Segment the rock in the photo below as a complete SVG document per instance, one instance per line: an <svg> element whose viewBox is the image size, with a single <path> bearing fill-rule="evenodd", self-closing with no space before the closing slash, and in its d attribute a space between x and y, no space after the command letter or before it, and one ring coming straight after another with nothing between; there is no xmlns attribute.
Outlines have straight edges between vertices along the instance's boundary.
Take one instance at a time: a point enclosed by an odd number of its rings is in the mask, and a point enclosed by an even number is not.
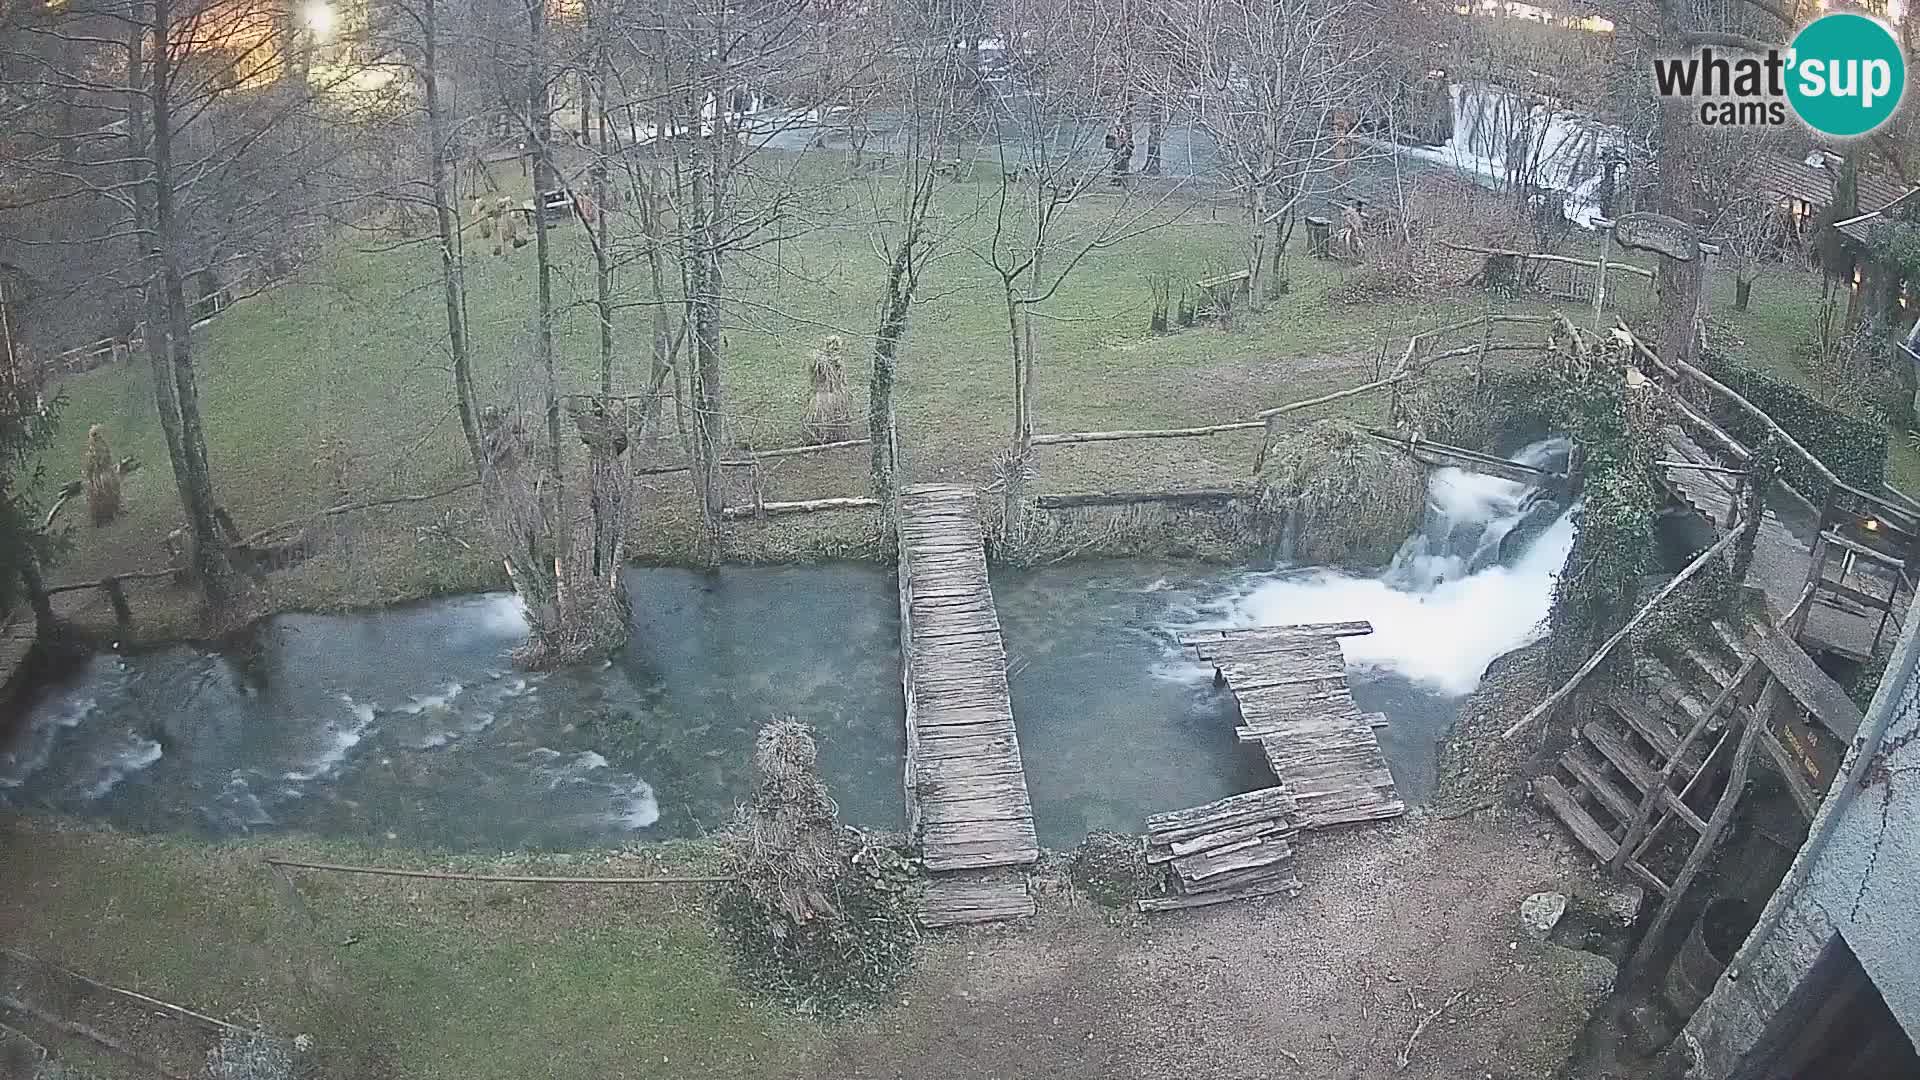
<svg viewBox="0 0 1920 1080"><path fill-rule="evenodd" d="M293 1043L293 1047L297 1052L304 1053L311 1051L314 1045L314 1040L311 1035L303 1033L295 1036Z"/></svg>
<svg viewBox="0 0 1920 1080"><path fill-rule="evenodd" d="M1522 903L1520 909L1521 920L1530 935L1538 939L1545 939L1564 915L1568 904L1568 895L1557 892L1540 892L1528 896Z"/></svg>
<svg viewBox="0 0 1920 1080"><path fill-rule="evenodd" d="M1606 915L1623 927L1632 927L1644 902L1645 891L1642 886L1613 883L1599 897Z"/></svg>

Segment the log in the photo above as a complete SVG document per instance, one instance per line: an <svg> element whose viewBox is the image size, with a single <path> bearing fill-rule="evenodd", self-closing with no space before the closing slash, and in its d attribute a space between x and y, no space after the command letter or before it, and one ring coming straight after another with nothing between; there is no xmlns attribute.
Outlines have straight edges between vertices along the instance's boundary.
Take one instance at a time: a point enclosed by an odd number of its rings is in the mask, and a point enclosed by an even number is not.
<svg viewBox="0 0 1920 1080"><path fill-rule="evenodd" d="M124 998L150 1008L156 1008L202 1024L211 1028L239 1033L252 1033L253 1029L245 1028L169 1002L95 980L63 966L11 948L0 947L0 953L26 963L46 968L93 989Z"/></svg>
<svg viewBox="0 0 1920 1080"><path fill-rule="evenodd" d="M1530 486L1544 486L1566 483L1567 476L1527 466L1489 455L1440 443L1402 437L1381 429L1363 429L1370 438L1399 448L1427 464L1439 466L1451 466L1487 474ZM1435 461L1423 458L1422 454L1435 455L1447 460Z"/></svg>
<svg viewBox="0 0 1920 1080"><path fill-rule="evenodd" d="M722 468L750 468L765 460L804 455L869 445L871 438L860 438L820 444L812 444L752 452L749 457L724 459L717 464ZM692 464L667 466L652 466L635 469L633 475L642 476L664 475L690 471Z"/></svg>
<svg viewBox="0 0 1920 1080"><path fill-rule="evenodd" d="M86 1040L148 1071L171 1080L188 1080L186 1074L175 1071L126 1044L87 1025L66 1019L34 1004L11 995L0 995L0 1006L30 1017L65 1034Z"/></svg>
<svg viewBox="0 0 1920 1080"><path fill-rule="evenodd" d="M1029 445L1061 445L1093 442L1206 436L1236 431L1257 429L1264 426L1264 420L1251 420L1188 428L1072 432L1037 435L1031 438Z"/></svg>
<svg viewBox="0 0 1920 1080"><path fill-rule="evenodd" d="M880 500L870 497L847 497L785 502L766 502L755 505L722 508L721 520L737 520L823 511L851 509L875 509L881 506Z"/></svg>
<svg viewBox="0 0 1920 1080"><path fill-rule="evenodd" d="M1550 711L1570 694L1665 598L1700 571L1705 565L1738 538L1742 530L1735 526L1713 545L1702 552L1678 574L1667 583L1560 688L1506 730L1501 738L1509 739Z"/></svg>
<svg viewBox="0 0 1920 1080"><path fill-rule="evenodd" d="M1090 507L1124 506L1145 503L1174 504L1198 504L1224 502L1252 496L1250 491L1238 488L1226 487L1163 491L1128 491L1040 494L1033 497L1034 506L1051 510Z"/></svg>
<svg viewBox="0 0 1920 1080"><path fill-rule="evenodd" d="M1444 246L1454 250L1470 253L1488 255L1502 255L1524 259L1573 265L1593 269L1617 270L1637 275L1650 280L1655 276L1652 270L1627 263L1609 261L1604 266L1596 261L1545 253L1533 253L1452 243L1443 241Z"/></svg>
<svg viewBox="0 0 1920 1080"><path fill-rule="evenodd" d="M594 877L562 877L523 875L500 875L414 870L311 862L268 857L262 860L264 864L276 867L327 872L435 880L525 884L646 885L718 884L736 880L729 876Z"/></svg>
<svg viewBox="0 0 1920 1080"><path fill-rule="evenodd" d="M1282 787L1272 787L1229 797L1199 806L1147 817L1147 834L1149 843L1162 846L1251 822L1289 818L1296 808L1293 793Z"/></svg>

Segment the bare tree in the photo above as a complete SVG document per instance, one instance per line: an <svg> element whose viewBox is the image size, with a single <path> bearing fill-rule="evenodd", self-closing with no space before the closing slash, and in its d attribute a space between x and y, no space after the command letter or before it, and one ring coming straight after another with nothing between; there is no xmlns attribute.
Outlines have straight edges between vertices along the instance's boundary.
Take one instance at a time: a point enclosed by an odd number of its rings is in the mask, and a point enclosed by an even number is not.
<svg viewBox="0 0 1920 1080"><path fill-rule="evenodd" d="M1345 0L1179 0L1164 23L1163 72L1191 80L1184 86L1170 87L1162 97L1182 102L1194 125L1211 135L1218 147L1219 165L1231 190L1242 198L1247 222L1245 252L1251 302L1257 306L1265 299L1268 229L1277 229L1276 245L1285 242L1284 230L1305 200L1324 189L1348 160L1345 136L1367 115L1378 110L1377 40L1367 33L1363 7Z"/></svg>

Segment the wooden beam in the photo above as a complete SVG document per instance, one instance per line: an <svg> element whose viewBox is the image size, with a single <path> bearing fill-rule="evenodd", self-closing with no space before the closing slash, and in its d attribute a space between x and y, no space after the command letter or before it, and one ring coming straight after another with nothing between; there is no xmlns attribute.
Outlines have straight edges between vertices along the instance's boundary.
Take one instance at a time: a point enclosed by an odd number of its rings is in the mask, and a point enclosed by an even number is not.
<svg viewBox="0 0 1920 1080"><path fill-rule="evenodd" d="M1215 503L1253 496L1253 492L1244 488L1222 487L1164 491L1126 491L1040 494L1033 497L1034 505L1041 509L1067 509L1085 507L1122 506L1144 503L1180 504L1199 503Z"/></svg>
<svg viewBox="0 0 1920 1080"><path fill-rule="evenodd" d="M763 516L778 516L821 511L852 509L873 509L881 507L880 501L871 497L847 497L785 502L766 502L755 505L728 507L721 509L721 519L726 520L752 519Z"/></svg>
<svg viewBox="0 0 1920 1080"><path fill-rule="evenodd" d="M861 438L827 443L786 447L754 452L743 458L724 459L717 463L722 468L751 468L766 460L795 456L807 455L854 447L870 445L872 439ZM635 469L633 475L642 476L665 475L690 471L692 464L668 466L652 466Z"/></svg>
<svg viewBox="0 0 1920 1080"><path fill-rule="evenodd" d="M1445 467L1449 466L1487 474L1530 486L1543 486L1565 484L1566 475L1526 466L1490 455L1445 444L1401 437L1385 430L1369 428L1363 432L1376 440L1399 448L1427 464ZM1421 457L1423 453L1443 459L1437 461Z"/></svg>
<svg viewBox="0 0 1920 1080"><path fill-rule="evenodd" d="M1035 446L1149 439L1200 437L1237 431L1258 429L1264 426L1264 420L1248 420L1199 427L1170 429L1146 429L1074 432L1036 435L1028 443Z"/></svg>
<svg viewBox="0 0 1920 1080"><path fill-rule="evenodd" d="M1756 639L1754 657L1761 662L1792 697L1813 714L1820 723L1846 743L1852 742L1863 719L1860 709L1837 683L1814 663L1802 649L1776 627L1769 627Z"/></svg>
<svg viewBox="0 0 1920 1080"><path fill-rule="evenodd" d="M1670 594L1699 571L1737 538L1741 530L1735 526L1698 556L1664 586L1570 678L1568 682L1507 729L1501 738L1509 739L1544 715L1566 698L1607 656L1617 646Z"/></svg>
<svg viewBox="0 0 1920 1080"><path fill-rule="evenodd" d="M1651 280L1654 275L1652 270L1629 263L1611 261L1605 264L1578 258L1545 253L1532 253L1513 250L1466 245L1443 241L1445 247L1458 251L1480 254L1510 256L1528 260L1568 264L1592 269L1617 270Z"/></svg>
<svg viewBox="0 0 1920 1080"><path fill-rule="evenodd" d="M1654 790L1645 793L1610 865L1611 871L1618 873L1633 859L1637 848L1650 832L1660 827L1652 825L1652 815L1657 805L1663 812L1661 825L1672 815L1664 792L1671 793L1670 781L1686 754L1724 708L1735 699L1761 665L1759 657L1749 655L1730 682L1698 717L1667 759L1660 772ZM1697 776L1705 771L1707 763L1703 762ZM1677 799L1684 806L1684 791Z"/></svg>

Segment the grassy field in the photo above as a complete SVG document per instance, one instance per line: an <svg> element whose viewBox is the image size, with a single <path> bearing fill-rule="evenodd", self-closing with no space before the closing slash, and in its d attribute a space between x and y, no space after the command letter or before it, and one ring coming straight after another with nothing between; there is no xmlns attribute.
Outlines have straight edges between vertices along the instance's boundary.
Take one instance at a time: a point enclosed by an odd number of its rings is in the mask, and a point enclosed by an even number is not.
<svg viewBox="0 0 1920 1080"><path fill-rule="evenodd" d="M462 478L464 455L449 389L442 300L428 246L376 251L346 244L277 289L242 302L195 334L209 448L218 493L245 531L300 517L339 500L432 490ZM1480 294L1345 302L1332 293L1354 269L1301 256L1292 259L1292 293L1235 325L1154 337L1147 331L1150 277L1188 283L1235 261L1243 229L1231 213L1180 203L1169 225L1090 255L1042 311L1035 417L1039 430L1180 425L1243 418L1253 411L1363 379L1374 356L1417 328L1493 307L1544 310L1540 300L1492 301ZM857 411L864 399L864 351L884 270L865 227L817 225L729 265L726 379L730 430L738 442L762 447L795 443L807 397L806 358L828 333L846 338ZM912 479L984 479L991 456L1006 444L1011 410L1004 310L984 255L993 216L979 212L995 186L982 180L952 186L941 203L955 236L928 278L901 363L898 408L906 467ZM463 496L433 504L354 515L318 559L275 577L263 607L340 608L498 583L498 571ZM162 539L180 520L144 367L104 369L64 382L63 432L46 460L56 482L78 472L88 425L103 424L116 451L145 463L127 484L127 512L108 528L72 527L72 548L52 577L79 581L163 564ZM469 304L480 389L487 401L530 402L532 247L494 258L490 242L470 237ZM1214 482L1246 475L1254 439L1226 438L1041 450L1039 490ZM1731 312L1731 280L1715 281L1716 322L1746 341L1748 355L1801 379L1792 351L1810 326L1814 281L1786 274L1760 284L1750 313ZM590 254L580 227L555 230L562 387L587 390L597 382ZM867 515L839 514L734 529L727 557L758 561L867 551L876 526ZM689 559L696 518L684 475L652 481L630 546L641 560ZM865 452L851 451L769 469L768 498L864 494ZM637 292L643 266L622 271L615 383L629 393L645 385L650 314ZM180 591L153 585L137 591L134 610L146 637L189 629L192 619ZM796 221L858 221L869 192L857 182L816 191ZM1074 210L1061 235L1092 228L1119 197L1098 192ZM1897 438L1893 477L1920 486L1920 459ZM91 621L102 613L89 592L69 612ZM1342 407L1371 415L1377 401Z"/></svg>

